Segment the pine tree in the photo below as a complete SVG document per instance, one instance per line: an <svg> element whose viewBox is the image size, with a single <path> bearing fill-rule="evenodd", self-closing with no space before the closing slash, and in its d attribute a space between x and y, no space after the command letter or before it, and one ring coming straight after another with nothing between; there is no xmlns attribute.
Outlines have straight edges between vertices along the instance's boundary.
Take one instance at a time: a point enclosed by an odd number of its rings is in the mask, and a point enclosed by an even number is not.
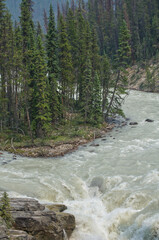
<svg viewBox="0 0 159 240"><path fill-rule="evenodd" d="M127 86L127 74L126 67L127 69L129 62L130 64L131 48L129 43L130 41L130 33L129 31L126 23L125 20L123 20L120 28L119 39L119 46L117 58L117 63L116 67L117 71L116 75L116 79L114 79L112 87L113 87L113 89L111 95L109 104L107 110L106 115L106 119L109 115L113 115L118 114L123 115L123 113L121 109L121 104L123 100L123 97L120 95L125 95L126 93L125 87Z"/></svg>
<svg viewBox="0 0 159 240"><path fill-rule="evenodd" d="M95 72L95 75L93 85L93 91L92 108L92 112L93 122L96 126L97 125L102 122L102 107L101 90L101 83L97 72Z"/></svg>
<svg viewBox="0 0 159 240"><path fill-rule="evenodd" d="M71 48L68 39L68 37L66 29L66 24L62 16L60 16L59 27L59 56L60 72L60 76L59 80L60 80L62 96L63 100L63 105L68 108L70 104L70 103L69 99L72 98L72 95L74 84L73 67L71 53Z"/></svg>
<svg viewBox="0 0 159 240"><path fill-rule="evenodd" d="M71 52L73 63L73 67L75 78L76 81L78 76L78 73L77 75L78 63L78 57L79 59L78 52L78 48L77 31L77 23L76 16L74 14L72 9L69 9L68 12L66 19L66 23L67 29L68 38L71 48Z"/></svg>
<svg viewBox="0 0 159 240"><path fill-rule="evenodd" d="M23 56L22 39L21 30L17 23L15 23L14 32L14 46L13 65L13 70L14 68L12 75L13 73L13 87L14 91L13 96L13 100L14 108L13 106L14 112L14 120L15 128L18 130L19 125L21 125L21 121L20 117L22 113L21 109L22 103L21 95L19 91L19 89L21 89L22 80L23 76Z"/></svg>
<svg viewBox="0 0 159 240"><path fill-rule="evenodd" d="M8 228L11 228L13 223L13 221L11 213L11 209L8 195L5 191L1 199L0 204L0 217L2 217L2 218L5 222Z"/></svg>
<svg viewBox="0 0 159 240"><path fill-rule="evenodd" d="M90 58L90 56L89 51L86 59L84 72L83 76L82 87L82 93L83 93L81 102L80 103L82 116L83 116L85 124L86 123L91 123L92 121L92 109L93 93L93 89L92 72L92 66Z"/></svg>
<svg viewBox="0 0 159 240"><path fill-rule="evenodd" d="M103 91L102 96L102 112L105 113L103 112L107 109L108 105L108 100L109 90L111 86L111 70L110 63L108 58L105 53L103 57L102 56L101 69L101 82Z"/></svg>
<svg viewBox="0 0 159 240"><path fill-rule="evenodd" d="M46 37L47 59L48 57L48 75L50 91L50 97L49 103L50 101L50 107L52 115L52 122L55 122L60 119L62 114L61 109L59 98L58 88L57 79L58 81L59 71L58 61L57 50L57 31L55 25L54 13L53 10L52 5L50 5L50 12L48 26L48 31Z"/></svg>
<svg viewBox="0 0 159 240"><path fill-rule="evenodd" d="M40 38L40 34L37 38L37 48L35 54L35 70L36 68L35 75L32 97L32 110L34 114L33 116L32 123L32 128L36 134L37 137L41 137L45 136L48 132L50 128L51 116L49 104L48 87L47 78L46 73L47 75L47 68L44 49L41 37Z"/></svg>
<svg viewBox="0 0 159 240"><path fill-rule="evenodd" d="M79 2L79 7L78 9L76 19L77 17L77 44L78 48L77 52L78 56L77 67L77 90L79 97L79 102L80 104L83 100L82 101L83 95L83 85L85 66L87 53L87 49L89 52L90 48L86 46L89 41L90 43L90 30L88 27L88 23L87 25L86 22L82 14L82 11L80 7L80 3ZM88 34L89 34L89 38L88 38ZM89 40L87 41L86 38ZM89 33L88 32L89 29ZM86 44L86 40L87 42Z"/></svg>
<svg viewBox="0 0 159 240"><path fill-rule="evenodd" d="M5 30L4 26L5 22L5 2L4 0L0 0L0 77L1 75L0 82L0 113L1 129L2 131L3 125L4 119L5 119L7 114L6 109L6 95L5 82L5 78L4 73L5 69L3 64L4 62L4 52L5 48L4 48Z"/></svg>
<svg viewBox="0 0 159 240"><path fill-rule="evenodd" d="M22 0L21 6L21 13L20 20L22 37L23 51L23 67L24 65L23 72L23 81L22 88L23 92L24 110L24 115L25 121L27 121L29 133L32 138L31 124L30 107L29 101L30 103L30 92L31 88L29 88L33 85L34 77L34 58L35 54L34 52L35 48L34 33L34 25L32 19L32 11L31 4L30 0Z"/></svg>
<svg viewBox="0 0 159 240"><path fill-rule="evenodd" d="M8 127L12 126L11 125L12 120L13 116L13 111L12 90L12 82L13 62L13 47L14 49L13 42L13 29L10 12L6 11L3 18L3 24L1 27L1 43L0 64L1 84L1 97L0 95L1 101L1 105L2 117L1 121Z"/></svg>

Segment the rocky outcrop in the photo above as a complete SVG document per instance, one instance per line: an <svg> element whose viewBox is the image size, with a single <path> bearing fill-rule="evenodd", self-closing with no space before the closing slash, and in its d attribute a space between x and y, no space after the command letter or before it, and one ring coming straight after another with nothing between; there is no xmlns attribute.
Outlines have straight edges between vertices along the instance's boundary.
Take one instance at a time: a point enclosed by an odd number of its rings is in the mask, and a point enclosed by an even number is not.
<svg viewBox="0 0 159 240"><path fill-rule="evenodd" d="M66 233L69 238L75 227L75 219L73 215L67 213L63 213L67 206L61 205L51 205L51 210L42 205L37 201L33 199L22 199L10 199L11 211L14 222L14 229L8 230L3 222L0 226L0 240L9 240L7 239L16 240L64 240L64 233Z"/></svg>
<svg viewBox="0 0 159 240"><path fill-rule="evenodd" d="M9 240L8 236L7 235L7 228L1 217L0 218L0 240Z"/></svg>

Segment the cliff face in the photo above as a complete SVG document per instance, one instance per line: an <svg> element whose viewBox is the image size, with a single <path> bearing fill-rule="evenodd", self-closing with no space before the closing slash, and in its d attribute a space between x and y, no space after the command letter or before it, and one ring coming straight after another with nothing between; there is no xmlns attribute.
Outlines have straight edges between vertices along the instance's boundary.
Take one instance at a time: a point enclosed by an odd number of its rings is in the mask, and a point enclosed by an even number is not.
<svg viewBox="0 0 159 240"><path fill-rule="evenodd" d="M75 219L73 215L66 213L62 213L67 207L63 205L53 205L46 207L42 205L37 201L33 199L21 199L15 198L17 199L10 199L11 211L12 217L14 221L12 229L7 229L5 222L0 218L0 239L5 240L44 240L48 240L52 239L57 240L61 240L65 239L66 233L68 238L69 238L73 231L75 227Z"/></svg>

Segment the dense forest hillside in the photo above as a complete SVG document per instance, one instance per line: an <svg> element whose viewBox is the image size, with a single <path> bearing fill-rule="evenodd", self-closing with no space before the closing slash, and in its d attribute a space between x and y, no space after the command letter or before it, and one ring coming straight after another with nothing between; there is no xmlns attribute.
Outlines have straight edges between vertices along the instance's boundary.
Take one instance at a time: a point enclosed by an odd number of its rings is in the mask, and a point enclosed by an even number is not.
<svg viewBox="0 0 159 240"><path fill-rule="evenodd" d="M128 78L127 70L129 66L140 64L145 67L147 83L147 87L154 92L155 88L156 70L148 67L148 63L152 58L157 59L159 48L159 4L158 0L121 0L117 1L111 0L88 0L86 4L84 0L80 0L75 4L75 0L65 1L58 1L61 5L56 9L57 1L53 2L55 6L50 5L51 0L46 1L36 0L7 1L1 0L0 6L0 118L1 130L6 129L20 129L32 138L44 136L51 132L50 130L59 126L67 124L99 126L110 117L123 114L121 106L123 100L123 96L127 94ZM6 3L16 16L19 15L18 24L14 24L10 14L6 9ZM34 19L42 21L44 17L44 22L45 32L43 32L40 24L35 23ZM16 14L15 7L17 8L20 2L20 12ZM43 17L43 8L47 9L47 16ZM155 73L154 77L151 73Z"/></svg>

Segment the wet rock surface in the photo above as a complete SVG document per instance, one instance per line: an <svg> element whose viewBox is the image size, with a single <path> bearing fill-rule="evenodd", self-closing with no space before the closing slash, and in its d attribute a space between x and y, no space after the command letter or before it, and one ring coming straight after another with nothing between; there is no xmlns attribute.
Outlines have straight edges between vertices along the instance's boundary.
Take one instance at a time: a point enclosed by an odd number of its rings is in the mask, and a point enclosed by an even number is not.
<svg viewBox="0 0 159 240"><path fill-rule="evenodd" d="M146 119L145 122L154 122L154 120L150 119Z"/></svg>
<svg viewBox="0 0 159 240"><path fill-rule="evenodd" d="M64 232L66 232L67 236L70 237L75 227L75 217L72 215L67 213L63 213L63 211L68 208L64 205L60 205L56 204L54 205L49 205L47 208L43 205L42 205L37 201L33 199L26 199L20 198L14 199L10 199L11 211L14 222L13 229L8 230L4 222L0 218L0 240L52 240L64 240ZM51 207L49 211L49 206Z"/></svg>
<svg viewBox="0 0 159 240"><path fill-rule="evenodd" d="M138 122L130 122L129 125L138 125Z"/></svg>

